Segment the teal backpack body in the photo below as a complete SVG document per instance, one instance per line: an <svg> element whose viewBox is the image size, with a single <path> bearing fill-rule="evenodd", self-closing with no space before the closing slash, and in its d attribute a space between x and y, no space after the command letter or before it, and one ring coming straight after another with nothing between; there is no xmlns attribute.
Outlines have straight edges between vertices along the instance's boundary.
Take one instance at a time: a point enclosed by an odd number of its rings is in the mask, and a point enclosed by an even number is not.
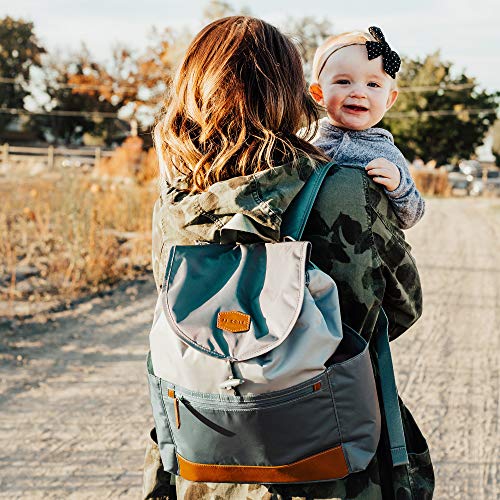
<svg viewBox="0 0 500 500"><path fill-rule="evenodd" d="M322 180L332 164L328 164L316 170L287 211L282 228L283 242L240 243L238 235L258 234L249 219L239 216L225 228L228 243L175 246L171 247L150 333L150 354L147 360L151 401L161 455L165 470L193 481L245 483L303 483L334 480L365 469L376 453L381 427L379 401L367 342L341 320L337 288L332 278L310 263L310 242L299 241ZM407 459L387 336L387 320L382 310L376 340L380 371L384 375L382 392L394 466L407 463Z"/></svg>

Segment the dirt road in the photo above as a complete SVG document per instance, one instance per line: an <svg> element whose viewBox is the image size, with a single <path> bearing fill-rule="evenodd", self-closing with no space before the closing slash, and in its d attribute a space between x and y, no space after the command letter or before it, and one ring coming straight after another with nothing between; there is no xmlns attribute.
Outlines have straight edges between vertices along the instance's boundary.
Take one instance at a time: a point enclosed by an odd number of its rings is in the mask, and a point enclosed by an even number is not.
<svg viewBox="0 0 500 500"><path fill-rule="evenodd" d="M144 447L151 421L144 367L148 333L155 297L153 282L148 279L118 288L112 296L93 299L68 312L56 313L49 322L24 324L14 330L0 327L0 499L70 499L139 498ZM500 238L500 201L460 199L432 199L428 202L425 220L407 233L421 272L424 289L425 311L423 317L411 330L392 344L400 392L428 438L437 474L436 500L497 500L499 493L499 432Z"/></svg>
<svg viewBox="0 0 500 500"><path fill-rule="evenodd" d="M421 426L428 440L436 470L437 487L435 496L437 500L498 500L500 492L499 379L500 357L500 201L465 199L428 199L425 219L408 233L408 240L412 244L423 282L424 314L414 327L393 343L393 347L399 391Z"/></svg>

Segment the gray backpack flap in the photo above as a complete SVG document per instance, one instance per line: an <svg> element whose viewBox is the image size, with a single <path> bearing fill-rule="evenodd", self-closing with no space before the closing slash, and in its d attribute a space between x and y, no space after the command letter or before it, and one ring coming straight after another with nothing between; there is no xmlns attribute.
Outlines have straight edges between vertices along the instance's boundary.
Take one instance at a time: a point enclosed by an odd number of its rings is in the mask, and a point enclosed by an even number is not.
<svg viewBox="0 0 500 500"><path fill-rule="evenodd" d="M161 456L165 470L193 481L248 483L302 483L334 480L365 469L376 452L381 426L379 402L368 345L364 339L341 321L337 289L333 279L309 262L310 243L299 241L317 193L331 164L326 164L315 171L287 210L282 226L283 242L242 244L238 243L170 247L164 279L157 303L150 335L148 370L151 400ZM373 351L379 368L381 391L393 465L408 464L387 333L388 321L382 310L378 323ZM235 242L239 232L262 237L249 219L239 213L225 227Z"/></svg>
<svg viewBox="0 0 500 500"><path fill-rule="evenodd" d="M341 322L337 289L333 279L309 263L310 242L288 241L279 243L178 246L171 248L164 280L150 336L151 354L149 366L150 389L160 450L165 469L193 481L281 483L324 481L339 478L366 468L376 451L380 432L380 416L374 379L367 344L360 336Z"/></svg>

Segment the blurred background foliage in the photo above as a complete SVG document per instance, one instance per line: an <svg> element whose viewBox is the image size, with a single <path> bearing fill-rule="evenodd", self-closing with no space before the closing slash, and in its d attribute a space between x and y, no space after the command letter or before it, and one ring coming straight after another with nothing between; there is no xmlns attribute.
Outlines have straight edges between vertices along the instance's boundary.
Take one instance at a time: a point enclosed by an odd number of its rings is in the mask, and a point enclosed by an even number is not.
<svg viewBox="0 0 500 500"><path fill-rule="evenodd" d="M11 109L23 108L25 99L30 93L28 86L30 81L32 68L42 66L42 56L46 51L39 43L34 33L34 27L33 23L7 17L0 20L0 76L5 84L0 85L0 107ZM4 129L13 118L13 116L3 112L0 116L0 131Z"/></svg>
<svg viewBox="0 0 500 500"><path fill-rule="evenodd" d="M4 142L9 130L16 128L29 132L30 139L54 144L117 145L133 130L138 129L147 146L152 126L168 90L177 64L194 33L185 30L151 30L149 44L142 50L132 50L123 45L116 45L107 64L95 60L83 44L77 54L49 54L36 38L36 27L31 22L6 17L0 20L0 142ZM499 93L485 91L474 77L455 71L451 63L443 60L438 51L420 60L404 59L398 78L400 93L398 100L381 125L392 131L396 142L408 159L436 160L438 164L455 163L461 158L470 158L489 130L494 130L494 154L500 157L499 126L492 127L496 119ZM289 18L281 29L296 41L303 59L305 74L308 79L315 47L336 30L327 19L304 18ZM208 2L200 18L205 23L222 16L252 12L248 7L236 10L228 2L213 0Z"/></svg>
<svg viewBox="0 0 500 500"><path fill-rule="evenodd" d="M454 76L451 63L442 60L438 51L420 60L403 59L402 70L398 75L398 84L400 88L400 94L394 106L384 119L382 125L390 130L403 154L411 161L418 157L428 161L432 159L439 165L458 162L462 158L469 158L482 142L486 134L496 119L498 93L490 93L481 89L477 80L462 73Z"/></svg>
<svg viewBox="0 0 500 500"><path fill-rule="evenodd" d="M0 316L35 314L90 293L101 293L123 280L131 279L150 271L151 209L157 197L158 165L151 138L151 130L169 92L176 67L194 34L192 30L179 28L151 29L147 45L134 49L116 42L106 62L95 59L83 43L78 51L48 52L37 37L35 25L28 20L5 17L0 22L0 196L3 202L0 225ZM482 179L463 173L448 172L461 160L471 158L488 133L493 135L492 149L500 160L500 122L496 120L499 93L485 90L473 76L458 71L437 52L417 60L406 57L398 77L399 99L381 123L393 133L396 143L410 161L417 159L430 163L429 168L413 167L412 174L421 193L433 196L449 196L455 186L469 188ZM328 19L290 17L279 27L295 41L303 60L306 79L310 78L312 60L317 46L336 31ZM235 10L227 1L211 0L199 15L200 27L216 18L236 14L251 14L250 8ZM430 165L456 164L437 170ZM92 158L75 155L91 151ZM484 169L476 172L484 177L489 173Z"/></svg>

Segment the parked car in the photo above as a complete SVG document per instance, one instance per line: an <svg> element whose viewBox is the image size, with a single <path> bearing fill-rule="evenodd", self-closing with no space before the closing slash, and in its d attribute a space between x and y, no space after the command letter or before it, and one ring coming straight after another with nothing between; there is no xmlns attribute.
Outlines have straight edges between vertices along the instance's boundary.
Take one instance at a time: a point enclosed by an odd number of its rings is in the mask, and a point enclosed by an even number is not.
<svg viewBox="0 0 500 500"><path fill-rule="evenodd" d="M493 195L500 196L500 170L489 170L486 175L486 179L482 178L473 180L469 193L474 196L489 194Z"/></svg>
<svg viewBox="0 0 500 500"><path fill-rule="evenodd" d="M479 161L475 160L463 160L459 162L458 167L461 172L466 175L472 175L473 177L480 178L482 175L482 166Z"/></svg>
<svg viewBox="0 0 500 500"><path fill-rule="evenodd" d="M469 195L471 190L474 177L471 173L464 173L459 166L455 166L452 170L448 172L448 182L451 188L452 192L461 191L465 191L464 195L465 194Z"/></svg>

